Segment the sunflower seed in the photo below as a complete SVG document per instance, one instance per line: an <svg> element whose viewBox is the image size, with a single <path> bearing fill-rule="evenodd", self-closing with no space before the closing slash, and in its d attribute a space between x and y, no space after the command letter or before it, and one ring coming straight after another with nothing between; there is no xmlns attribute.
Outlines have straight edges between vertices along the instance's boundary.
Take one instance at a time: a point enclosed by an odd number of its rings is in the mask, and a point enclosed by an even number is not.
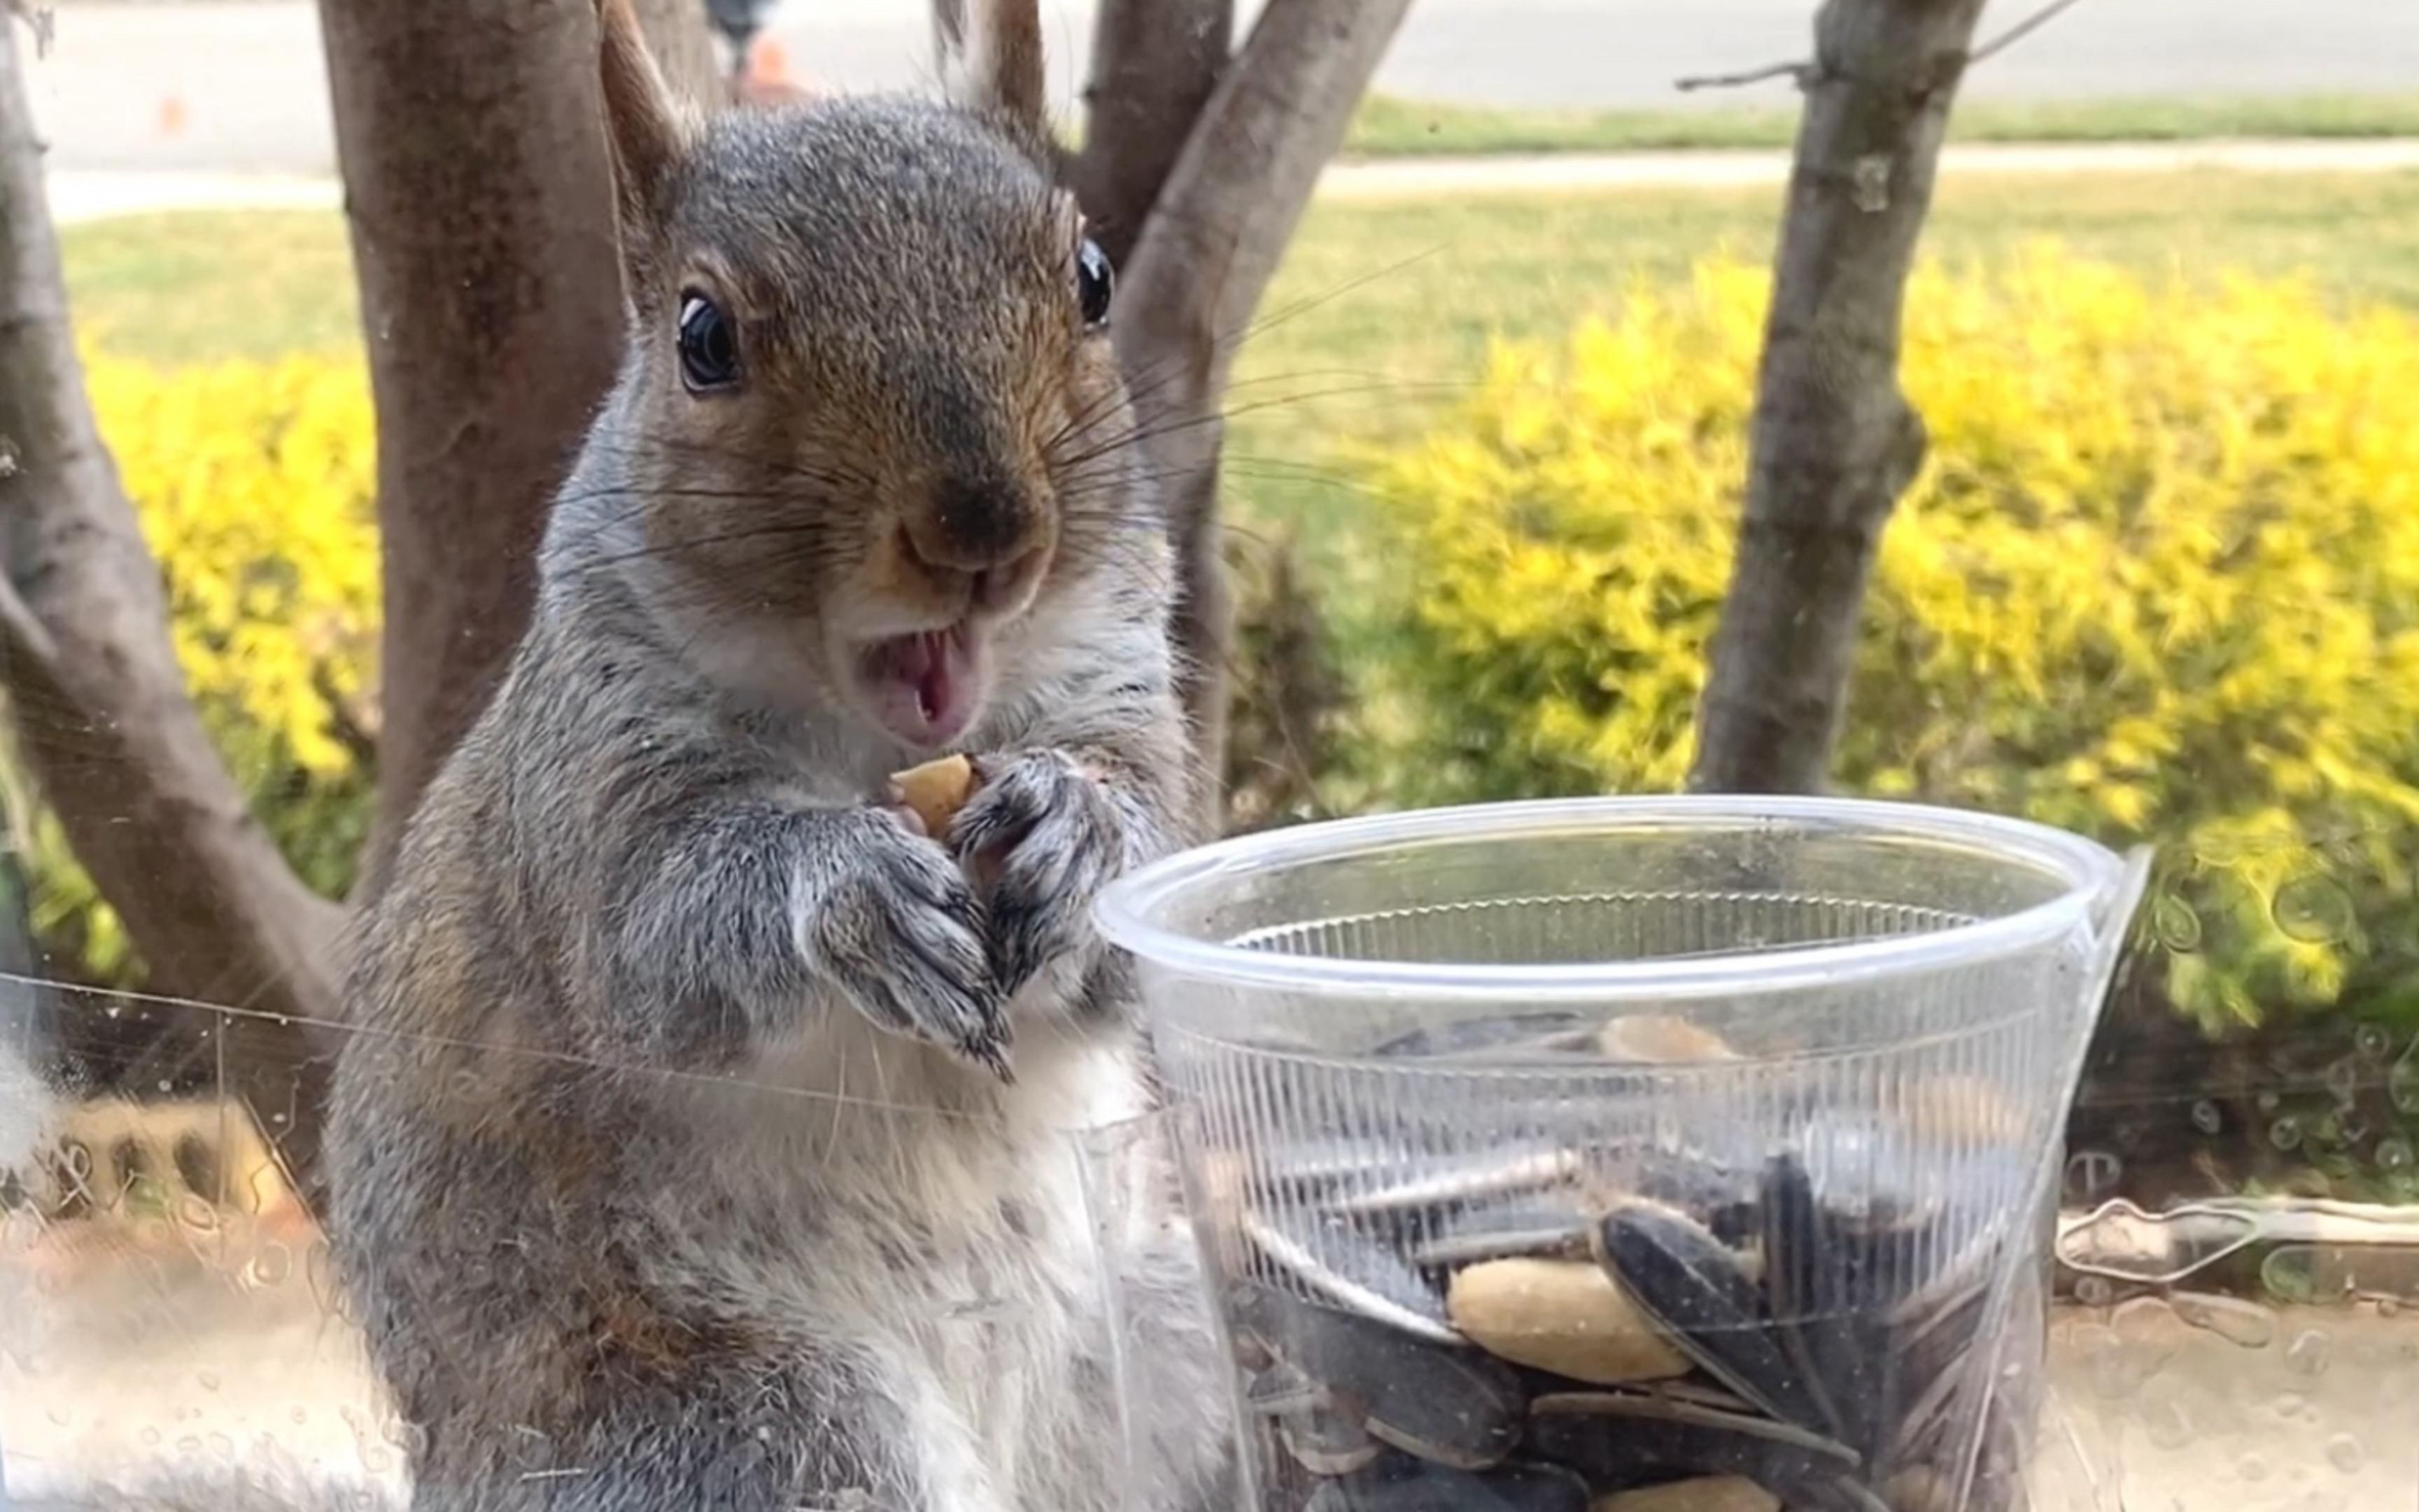
<svg viewBox="0 0 2419 1512"><path fill-rule="evenodd" d="M1828 1427L1827 1416L1795 1366L1773 1338L1764 1299L1736 1256L1703 1227L1681 1213L1643 1202L1616 1208L1595 1229L1596 1259L1676 1347L1714 1379L1780 1420L1805 1427Z"/></svg>
<svg viewBox="0 0 2419 1512"><path fill-rule="evenodd" d="M1326 1247L1349 1257L1337 1267L1327 1264L1314 1252L1255 1213L1245 1213L1240 1224L1244 1235L1273 1266L1328 1302L1418 1337L1443 1344L1459 1344L1461 1336L1447 1323L1441 1297L1424 1273L1358 1233L1344 1232Z"/></svg>
<svg viewBox="0 0 2419 1512"><path fill-rule="evenodd" d="M1417 1171L1403 1179L1329 1202L1327 1211L1340 1215L1360 1216L1413 1211L1451 1204L1541 1191L1570 1181L1583 1168L1579 1155L1571 1149L1558 1149L1455 1163L1437 1169Z"/></svg>
<svg viewBox="0 0 2419 1512"><path fill-rule="evenodd" d="M1580 1014L1568 1011L1545 1011L1494 1018L1459 1020L1414 1028L1375 1046L1369 1054L1381 1058L1447 1058L1458 1061L1481 1057L1500 1059L1528 1055L1572 1056L1590 1048L1595 1026Z"/></svg>
<svg viewBox="0 0 2419 1512"><path fill-rule="evenodd" d="M1584 1213L1573 1208L1528 1196L1502 1202L1469 1205L1451 1209L1424 1226L1424 1236L1410 1246L1409 1259L1422 1269L1447 1269L1498 1259L1532 1257L1574 1257L1586 1255L1590 1224Z"/></svg>
<svg viewBox="0 0 2419 1512"><path fill-rule="evenodd" d="M1278 1436L1288 1455L1311 1474L1326 1477L1348 1475L1371 1465L1384 1451L1384 1445L1372 1436L1364 1423L1333 1410L1291 1414L1277 1422Z"/></svg>
<svg viewBox="0 0 2419 1512"><path fill-rule="evenodd" d="M1392 1458L1353 1475L1322 1485L1303 1512L1588 1512L1591 1490L1583 1478L1562 1467L1529 1463L1507 1464L1480 1473L1410 1460Z"/></svg>
<svg viewBox="0 0 2419 1512"><path fill-rule="evenodd" d="M1430 1343L1357 1312L1300 1301L1266 1286L1246 1282L1230 1297L1230 1317L1269 1346L1271 1352L1326 1388L1333 1400L1352 1403L1370 1435L1426 1460L1470 1469L1501 1462L1518 1442L1527 1395L1509 1366L1477 1351Z"/></svg>
<svg viewBox="0 0 2419 1512"><path fill-rule="evenodd" d="M1851 1446L1785 1422L1756 1414L1727 1412L1652 1390L1547 1394L1533 1399L1530 1409L1533 1416L1573 1415L1641 1419L1685 1425L1781 1444L1852 1469L1861 1464L1861 1458Z"/></svg>

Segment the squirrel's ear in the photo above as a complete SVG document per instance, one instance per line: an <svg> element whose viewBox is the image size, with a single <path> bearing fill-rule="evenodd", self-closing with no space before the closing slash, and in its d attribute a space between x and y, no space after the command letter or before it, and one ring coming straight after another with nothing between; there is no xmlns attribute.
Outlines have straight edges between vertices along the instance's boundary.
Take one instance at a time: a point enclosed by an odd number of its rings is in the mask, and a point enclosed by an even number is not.
<svg viewBox="0 0 2419 1512"><path fill-rule="evenodd" d="M649 223L660 214L670 177L688 147L697 127L687 108L675 98L654 59L630 0L595 0L600 34L600 80L617 186L624 216Z"/></svg>
<svg viewBox="0 0 2419 1512"><path fill-rule="evenodd" d="M953 94L965 107L1001 119L1039 143L1048 140L1045 64L1037 0L936 0L934 9L944 78L953 81Z"/></svg>

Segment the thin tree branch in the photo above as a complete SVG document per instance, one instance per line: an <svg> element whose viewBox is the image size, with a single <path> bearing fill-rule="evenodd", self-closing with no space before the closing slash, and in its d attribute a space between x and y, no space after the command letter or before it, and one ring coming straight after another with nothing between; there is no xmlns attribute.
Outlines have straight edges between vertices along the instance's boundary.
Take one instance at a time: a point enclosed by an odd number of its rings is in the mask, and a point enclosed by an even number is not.
<svg viewBox="0 0 2419 1512"><path fill-rule="evenodd" d="M2011 47L2079 4L2082 0L2052 0L2038 10L1970 54L1968 67L1981 62Z"/></svg>
<svg viewBox="0 0 2419 1512"><path fill-rule="evenodd" d="M31 0L7 0L7 13L15 15L28 26L34 39L37 59L46 58L55 38L55 13L51 8L34 5Z"/></svg>
<svg viewBox="0 0 2419 1512"><path fill-rule="evenodd" d="M1242 50L1227 67L1158 198L1118 293L1117 341L1126 370L1136 377L1142 426L1159 435L1157 462L1177 479L1169 488L1170 533L1179 554L1182 593L1177 636L1188 668L1185 693L1210 771L1222 769L1225 714L1223 672L1231 633L1218 526L1217 471L1222 427L1213 420L1236 348L1221 335L1243 328L1263 295L1326 163L1343 143L1353 112L1409 8L1410 0L1269 0Z"/></svg>
<svg viewBox="0 0 2419 1512"><path fill-rule="evenodd" d="M312 893L286 865L220 761L191 702L170 640L162 577L99 433L85 386L13 29L0 22L0 563L9 588L0 602L0 668L20 755L82 864L122 919L157 990L310 1019L333 1017L342 909ZM302 1031L272 1023L259 1043L238 1047L238 1089L256 1101L285 1106L316 1073ZM303 1133L288 1155L307 1170L312 1156Z"/></svg>
<svg viewBox="0 0 2419 1512"><path fill-rule="evenodd" d="M1899 390L1898 367L1904 288L1932 196L1937 159L1983 0L1827 0L1818 14L1815 52L1826 69L1810 85L1780 239L1751 437L1750 473L1733 573L1714 643L1691 786L1722 791L1787 792L1819 789L1825 779L1848 692L1867 579L1883 527L1924 455L1924 427Z"/></svg>
<svg viewBox="0 0 2419 1512"><path fill-rule="evenodd" d="M1097 238L1114 264L1123 266L1140 239L1147 219L1230 56L1234 0L1103 0L1096 23L1084 147L1071 175Z"/></svg>
<svg viewBox="0 0 2419 1512"><path fill-rule="evenodd" d="M1788 79L1804 90L1824 73L1824 66L1814 59L1774 64L1736 73L1682 77L1674 82L1674 87L1681 92L1749 86L1776 79ZM1995 39L1974 50L1966 58L1967 69L2012 47L2082 2L2078 0L2053 0Z"/></svg>
<svg viewBox="0 0 2419 1512"><path fill-rule="evenodd" d="M316 670L312 677L314 690L327 708L331 736L342 747L357 770L374 775L377 766L377 739L339 687L325 666Z"/></svg>
<svg viewBox="0 0 2419 1512"><path fill-rule="evenodd" d="M1810 83L1817 70L1817 65L1810 61L1780 63L1738 73L1684 77L1674 82L1680 92L1692 92L1706 89L1742 87L1780 78L1787 78L1803 88Z"/></svg>

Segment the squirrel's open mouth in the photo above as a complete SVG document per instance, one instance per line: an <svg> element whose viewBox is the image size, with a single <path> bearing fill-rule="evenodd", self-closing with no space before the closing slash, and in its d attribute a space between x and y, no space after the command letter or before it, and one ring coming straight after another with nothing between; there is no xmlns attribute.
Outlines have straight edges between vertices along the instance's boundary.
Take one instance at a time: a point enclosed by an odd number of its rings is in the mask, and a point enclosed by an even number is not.
<svg viewBox="0 0 2419 1512"><path fill-rule="evenodd" d="M983 696L980 645L963 621L946 628L889 638L868 644L859 656L859 671L878 718L893 734L914 747L937 748L948 744L971 723Z"/></svg>

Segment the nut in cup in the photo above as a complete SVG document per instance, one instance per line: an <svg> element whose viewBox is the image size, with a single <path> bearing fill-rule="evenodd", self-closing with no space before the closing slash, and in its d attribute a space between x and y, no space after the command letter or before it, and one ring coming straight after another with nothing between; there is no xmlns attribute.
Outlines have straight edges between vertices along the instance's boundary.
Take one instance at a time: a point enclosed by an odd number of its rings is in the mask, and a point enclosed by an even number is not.
<svg viewBox="0 0 2419 1512"><path fill-rule="evenodd" d="M1981 1512L2017 1504L2038 1412L2048 1257L2063 1117L2144 869L2071 835L2011 821L1902 805L1694 796L1488 806L1304 826L1213 844L1135 874L1102 900L1103 929L1134 955L1232 1379L1253 1504L1271 1512L1712 1508L1749 1512Z"/></svg>

